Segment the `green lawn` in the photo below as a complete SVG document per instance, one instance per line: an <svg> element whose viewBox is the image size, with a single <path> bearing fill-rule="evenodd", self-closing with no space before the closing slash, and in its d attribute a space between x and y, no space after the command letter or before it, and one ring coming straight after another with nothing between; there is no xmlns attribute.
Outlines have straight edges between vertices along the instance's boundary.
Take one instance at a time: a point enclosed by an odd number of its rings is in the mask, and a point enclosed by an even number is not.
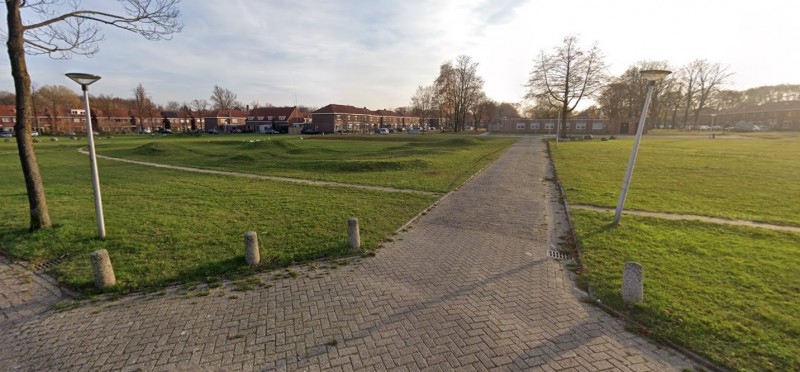
<svg viewBox="0 0 800 372"><path fill-rule="evenodd" d="M800 227L800 211L797 206L800 196L800 138L794 137L770 139L676 139L645 137L642 141L626 202L625 209L668 212L767 222ZM564 143L553 154L570 203L610 207L616 207L633 139Z"/></svg>
<svg viewBox="0 0 800 372"><path fill-rule="evenodd" d="M619 227L610 227L614 214L572 209L571 214L582 252L583 276L595 295L614 308L628 312L632 318L644 324L653 337L669 339L707 357L719 365L736 370L800 370L800 281L800 234L689 221L676 221L624 215ZM626 208L770 221L791 225L800 225L796 204L800 199L797 157L800 145L796 138L723 140L685 139L655 139L645 137L640 150ZM558 173L571 204L590 204L613 207L616 203L632 141L562 143L554 154ZM620 296L622 270L626 260L642 263L645 271L645 302L629 308L623 305Z"/></svg>
<svg viewBox="0 0 800 372"><path fill-rule="evenodd" d="M174 138L162 137L134 137L124 140L102 141L96 146L99 154L136 160L220 170L235 171L266 175L414 189L437 192L450 191L484 166L494 160L516 140L507 138L435 135L343 136L235 135Z"/></svg>
<svg viewBox="0 0 800 372"><path fill-rule="evenodd" d="M83 291L91 291L92 283L89 258L90 251L102 248L109 250L121 291L155 288L174 283L235 277L249 272L244 261L243 233L251 230L259 233L263 269L320 258L354 254L347 244L347 219L357 216L360 220L362 244L368 250L374 250L399 227L434 201L438 197L419 193L397 193L338 187L328 187L210 175L154 168L100 159L99 166L108 238L103 241L95 239L97 233L87 155L76 152L86 142L63 139L58 142L44 141L36 145L54 228L28 234L27 200L15 143L0 142L0 233L0 250L35 264L68 254L63 263L56 266L52 273L65 285ZM475 159L492 159L511 144L506 141L496 141L493 146L483 146L483 141L464 138L466 144L458 150L440 150L426 144L417 155L436 163L449 164L453 169L433 175L421 170L399 174L384 170L365 171L379 184L382 174L399 179L402 174L452 188L477 167ZM175 147L188 151L216 151L227 148L246 149L259 143L242 142L247 136L232 136L209 143L210 137L182 137L170 138L102 138L97 141L99 152L117 145L139 151L143 148ZM314 152L344 152L342 141L302 140L289 137L283 143L292 148L294 142L310 143ZM379 151L372 141L350 141L350 152ZM245 162L221 163L214 168L247 171ZM153 162L166 162L164 156L144 157ZM379 142L383 145L404 146L403 142ZM470 144L480 147L480 151L470 152ZM310 147L296 146L301 154ZM408 184L418 186L426 183L414 181ZM207 160L205 156L197 156L198 162Z"/></svg>

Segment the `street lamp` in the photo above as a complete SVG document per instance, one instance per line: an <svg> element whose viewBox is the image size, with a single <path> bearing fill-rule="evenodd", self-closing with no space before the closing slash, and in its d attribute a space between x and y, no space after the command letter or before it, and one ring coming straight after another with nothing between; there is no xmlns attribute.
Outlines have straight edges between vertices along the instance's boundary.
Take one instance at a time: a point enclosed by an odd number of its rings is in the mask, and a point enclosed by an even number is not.
<svg viewBox="0 0 800 372"><path fill-rule="evenodd" d="M618 225L621 216L634 166L638 150L640 139L642 135L651 98L655 83L661 80L672 72L664 70L641 70L639 76L647 80L648 87L645 101L637 130L633 147L629 160L619 199L613 224Z"/></svg>
<svg viewBox="0 0 800 372"><path fill-rule="evenodd" d="M84 95L84 105L86 116L87 135L90 155L90 159L91 175L94 194L96 214L98 229L98 235L102 240L106 237L100 187L99 182L99 178L96 161L96 156L94 142L94 133L91 118L88 91L88 86L101 78L100 76L82 73L67 73L66 76L77 83L81 85Z"/></svg>

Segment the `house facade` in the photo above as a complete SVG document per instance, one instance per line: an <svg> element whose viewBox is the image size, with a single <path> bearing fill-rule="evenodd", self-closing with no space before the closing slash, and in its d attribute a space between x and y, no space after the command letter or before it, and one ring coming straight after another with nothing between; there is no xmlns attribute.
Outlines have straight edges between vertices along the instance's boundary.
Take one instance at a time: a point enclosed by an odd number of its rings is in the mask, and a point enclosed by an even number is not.
<svg viewBox="0 0 800 372"><path fill-rule="evenodd" d="M276 130L282 133L295 133L297 128L303 127L299 125L305 123L305 119L296 106L293 107L266 107L256 108L250 111L247 116L245 122L246 130L252 132L261 132L263 128L268 128Z"/></svg>
<svg viewBox="0 0 800 372"><path fill-rule="evenodd" d="M627 119L568 119L566 125L566 135L584 135L588 134L597 135L634 135L638 126L638 119L632 118ZM557 127L559 122L557 119L503 119L488 124L486 129L490 132L511 133L553 135L562 129Z"/></svg>
<svg viewBox="0 0 800 372"><path fill-rule="evenodd" d="M242 130L245 128L246 121L248 114L247 112L240 110L233 109L229 110L214 110L210 112L203 117L204 131L216 130L223 132L227 132L234 129L234 128Z"/></svg>
<svg viewBox="0 0 800 372"><path fill-rule="evenodd" d="M372 133L379 128L388 128L396 130L403 130L419 128L419 118L411 115L406 115L390 110L381 110L373 111L366 108L360 108L348 105L330 104L317 110L312 113L312 119L313 127L317 130L326 133Z"/></svg>

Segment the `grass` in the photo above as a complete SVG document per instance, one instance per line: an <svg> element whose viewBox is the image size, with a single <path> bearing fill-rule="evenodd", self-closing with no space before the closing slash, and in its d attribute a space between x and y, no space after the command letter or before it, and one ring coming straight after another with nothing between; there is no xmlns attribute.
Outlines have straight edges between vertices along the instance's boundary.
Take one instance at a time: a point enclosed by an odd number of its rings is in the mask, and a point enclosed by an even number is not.
<svg viewBox="0 0 800 372"><path fill-rule="evenodd" d="M607 304L618 309L627 309L620 297L622 269L626 261L638 262L644 266L645 301L628 309L632 317L647 326L652 336L671 340L709 358L716 363L735 370L771 370L776 371L797 370L800 366L800 299L799 254L800 234L785 233L741 227L716 225L690 221L675 221L626 215L619 228L609 228L612 214L574 209L572 214L582 249L582 261L593 292Z"/></svg>
<svg viewBox="0 0 800 372"><path fill-rule="evenodd" d="M450 191L484 166L494 160L515 141L514 139L440 135L340 136L237 135L172 138L158 137L133 137L123 140L101 142L96 146L99 154L136 160L210 169L242 172L265 175L412 189L436 192Z"/></svg>
<svg viewBox="0 0 800 372"><path fill-rule="evenodd" d="M675 139L645 137L642 141L626 202L625 209L656 211L748 220L795 226L800 226L800 217L796 204L800 196L800 137L789 136L770 139ZM633 141L623 140L562 143L553 155L558 165L559 177L565 186L569 203L611 207L615 208Z"/></svg>
<svg viewBox="0 0 800 372"><path fill-rule="evenodd" d="M625 215L619 227L610 227L614 214L572 209L573 221L581 250L584 270L580 280L589 284L594 294L611 306L624 312L647 327L646 332L658 339L669 339L707 357L719 365L736 370L800 370L800 296L800 257L797 253L800 242L800 234L690 221L676 221ZM682 139L644 138L625 208L763 221L798 226L800 222L796 207L800 194L799 142L796 136L766 138L714 139L686 138ZM613 207L616 203L632 140L561 144L553 157L570 203ZM645 268L645 301L632 307L624 305L620 297L622 269L626 261L639 261Z"/></svg>
<svg viewBox="0 0 800 372"><path fill-rule="evenodd" d="M97 249L108 248L119 284L111 290L122 294L130 290L157 289L171 284L202 281L214 283L223 278L236 279L251 272L244 260L244 232L255 231L259 234L262 264L256 271L320 258L360 254L347 245L347 219L359 217L362 246L368 255L399 227L433 202L438 197L419 193L396 193L337 187L317 186L200 174L141 166L99 159L99 166L108 238L97 240L93 200L87 157L75 151L86 144L82 141L63 140L58 142L43 141L36 146L54 228L28 233L27 198L14 142L0 144L0 242L0 249L33 265L69 254L52 272L61 283L83 292L93 292L89 253ZM360 174L369 183L448 191L511 144L507 141L486 141L470 138L428 136L422 140L409 141L311 140L287 137L282 141L288 150L280 150L287 162L301 165L285 170L292 175L313 175L313 154L332 154L323 161L326 177L355 182ZM170 145L187 152L221 152L225 149L236 149L226 155L230 158L249 154L255 158L263 157L272 147L231 139L206 142L208 137L176 138L104 138L97 140L100 154L118 145L133 151L165 149L167 154L142 156L148 160L160 162L176 157L188 163L191 156L170 152ZM374 169L353 171L334 164L337 158L352 163L386 162L393 166L377 165ZM246 162L229 161L216 164L217 168L242 171L250 169ZM281 164L280 158L272 158L267 162L255 161L253 170L263 166L281 176L280 167L270 168L264 164ZM396 161L390 156L378 157L381 149L404 148L406 155L395 149ZM391 169L397 164L414 164L418 160L431 166ZM194 155L197 162L214 163L205 156ZM393 180L407 178L407 182L399 186Z"/></svg>

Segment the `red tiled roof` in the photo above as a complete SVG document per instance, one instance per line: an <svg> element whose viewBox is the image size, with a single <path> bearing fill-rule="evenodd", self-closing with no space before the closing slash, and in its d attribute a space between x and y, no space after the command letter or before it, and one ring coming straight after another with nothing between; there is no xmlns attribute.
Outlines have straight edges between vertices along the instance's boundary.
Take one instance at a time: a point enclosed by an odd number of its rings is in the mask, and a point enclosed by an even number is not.
<svg viewBox="0 0 800 372"><path fill-rule="evenodd" d="M270 116L277 117L284 116L288 119L296 110L296 106L294 107L263 107L252 109L248 115L249 116ZM302 116L298 114L297 116Z"/></svg>
<svg viewBox="0 0 800 372"><path fill-rule="evenodd" d="M313 112L312 114L349 114L372 115L376 115L376 113L372 111L365 108L359 108L352 106L346 105L330 104Z"/></svg>
<svg viewBox="0 0 800 372"><path fill-rule="evenodd" d="M16 116L16 106L14 105L0 105L0 116L5 117L12 117Z"/></svg>
<svg viewBox="0 0 800 372"><path fill-rule="evenodd" d="M235 117L240 118L248 116L246 112L241 110L237 110L233 109L234 110L213 110L206 114L205 117L219 117L223 118L230 117Z"/></svg>

